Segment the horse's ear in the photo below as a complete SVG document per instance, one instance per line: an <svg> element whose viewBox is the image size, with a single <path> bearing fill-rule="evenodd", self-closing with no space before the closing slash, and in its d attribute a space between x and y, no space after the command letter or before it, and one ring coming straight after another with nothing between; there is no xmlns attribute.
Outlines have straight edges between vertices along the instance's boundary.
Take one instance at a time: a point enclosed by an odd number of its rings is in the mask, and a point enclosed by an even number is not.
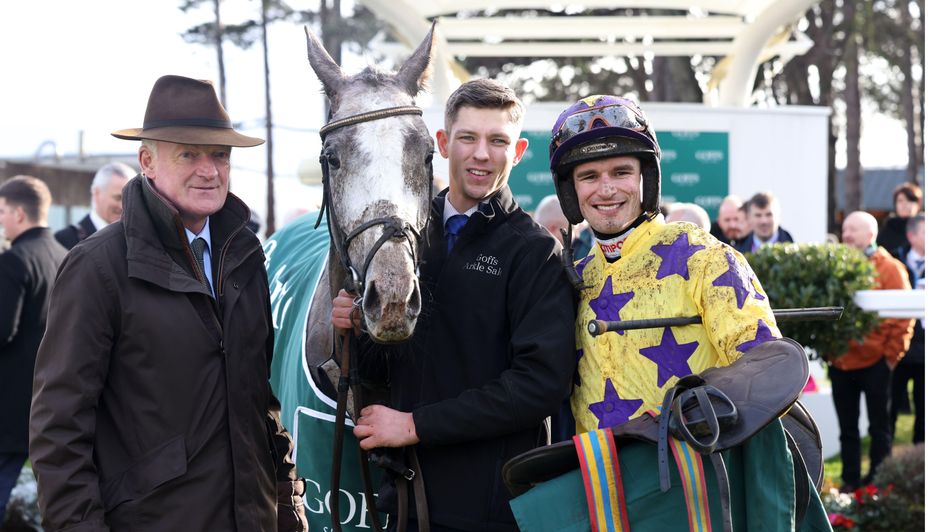
<svg viewBox="0 0 945 532"><path fill-rule="evenodd" d="M433 65L432 58L435 37L436 21L434 20L433 25L428 34L411 56L400 69L397 75L397 79L404 88L410 95L415 96L421 90L426 89L427 83L432 74Z"/></svg>
<svg viewBox="0 0 945 532"><path fill-rule="evenodd" d="M321 43L306 26L305 30L308 40L308 55L310 64L318 77L323 84L326 94L331 98L336 94L344 79L344 74Z"/></svg>

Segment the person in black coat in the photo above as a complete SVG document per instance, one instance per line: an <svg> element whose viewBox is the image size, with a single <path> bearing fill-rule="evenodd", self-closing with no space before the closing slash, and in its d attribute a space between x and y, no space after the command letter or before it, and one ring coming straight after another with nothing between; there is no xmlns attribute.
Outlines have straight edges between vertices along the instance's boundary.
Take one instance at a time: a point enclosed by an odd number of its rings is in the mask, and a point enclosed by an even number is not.
<svg viewBox="0 0 945 532"><path fill-rule="evenodd" d="M397 460L403 448L414 446L425 486L432 530L510 532L517 530L509 502L511 495L501 480L501 467L508 459L538 446L549 437L543 430L543 419L557 413L568 393L575 365L574 298L561 263L559 243L524 212L514 200L506 181L513 166L520 161L529 142L520 136L524 107L511 90L491 80L481 79L464 83L447 101L446 128L437 132L439 152L449 163L450 187L434 198L421 254L420 287L423 307L412 338L402 346L367 345L394 358L387 371L361 371L362 380L390 386L390 407L377 404L363 408L353 431L363 449L388 448ZM393 475L389 475L379 490L378 509L394 514L392 521L406 520L408 531L419 527L411 505L407 515L397 515ZM332 323L338 328L351 328L352 297L342 290L333 302Z"/></svg>
<svg viewBox="0 0 945 532"><path fill-rule="evenodd" d="M909 404L908 389L908 381L913 380L914 423L913 430L913 444L924 443L925 399L925 334L924 319L916 320L913 338L905 355L895 368L892 380L890 418L891 437L895 436L898 414L909 411L904 408ZM910 283L913 289L925 289L925 219L923 213L908 219L906 226L906 236L910 245L910 249L902 260L908 270Z"/></svg>
<svg viewBox="0 0 945 532"><path fill-rule="evenodd" d="M736 250L744 254L755 252L763 245L768 244L793 242L793 238L788 231L780 226L781 207L777 199L771 192L761 192L756 194L746 202L748 223L752 230L748 235L735 242L733 246Z"/></svg>
<svg viewBox="0 0 945 532"><path fill-rule="evenodd" d="M743 238L748 230L748 226L746 210L743 207L743 202L737 195L727 195L722 201L719 206L717 219L711 223L710 234L722 242L732 245L737 241Z"/></svg>
<svg viewBox="0 0 945 532"><path fill-rule="evenodd" d="M119 219L122 213L122 189L136 174L135 170L124 163L117 162L107 164L99 169L94 176L91 186L91 211L77 223L68 226L54 233L55 239L68 250L92 234Z"/></svg>
<svg viewBox="0 0 945 532"><path fill-rule="evenodd" d="M35 357L46 327L46 318L49 295L58 268L66 253L65 249L55 241L47 225L47 216L51 201L51 195L45 183L32 176L16 176L0 185L0 226L11 243L10 249L0 254L0 523L10 494L28 454L28 427Z"/></svg>
<svg viewBox="0 0 945 532"><path fill-rule="evenodd" d="M896 187L893 194L895 216L891 216L886 219L877 237L877 244L883 247L903 263L910 249L910 244L906 234L906 225L908 220L916 215L921 211L923 194L919 186L910 182L905 182Z"/></svg>

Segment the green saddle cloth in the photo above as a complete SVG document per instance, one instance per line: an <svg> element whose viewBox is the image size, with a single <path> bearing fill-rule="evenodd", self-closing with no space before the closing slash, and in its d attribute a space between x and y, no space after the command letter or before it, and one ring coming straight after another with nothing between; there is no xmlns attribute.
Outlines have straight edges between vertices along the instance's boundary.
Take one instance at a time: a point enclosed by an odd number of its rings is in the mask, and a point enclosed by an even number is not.
<svg viewBox="0 0 945 532"><path fill-rule="evenodd" d="M304 496L309 529L314 531L331 530L332 526L328 500L331 482L332 452L334 428L335 402L317 387L305 360L306 325L309 312L329 312L329 309L312 309L311 304L322 270L326 265L330 244L327 221L323 219L319 229L312 229L318 213L310 213L300 217L273 234L263 246L267 259L266 265L270 286L274 332L274 349L270 381L272 388L282 407L281 421L293 437L296 446L294 458L299 476L305 478L307 491ZM339 503L339 515L343 530L349 532L371 528L365 505L367 496L361 482L357 440L349 424L344 431ZM380 471L372 466L375 490L379 485Z"/></svg>
<svg viewBox="0 0 945 532"><path fill-rule="evenodd" d="M795 498L793 464L780 421L775 421L742 445L722 452L729 478L733 527L735 531L787 532L795 530L794 519ZM656 445L639 441L631 441L618 450L630 526L633 532L685 531L690 529L682 483L674 461L670 466L672 488L664 493L660 491ZM523 532L585 532L591 529L581 470L577 469L536 486L510 503L518 524ZM722 531L722 511L714 468L707 457L702 457L712 530ZM803 522L797 530L831 532L831 527L817 491L808 478L811 489L810 503Z"/></svg>

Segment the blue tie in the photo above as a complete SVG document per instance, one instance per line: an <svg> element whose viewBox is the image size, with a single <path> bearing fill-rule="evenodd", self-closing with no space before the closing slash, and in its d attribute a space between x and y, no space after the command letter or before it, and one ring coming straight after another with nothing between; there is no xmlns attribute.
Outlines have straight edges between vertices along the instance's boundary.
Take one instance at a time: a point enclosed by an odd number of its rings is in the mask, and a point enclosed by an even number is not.
<svg viewBox="0 0 945 532"><path fill-rule="evenodd" d="M458 235L461 230L466 224L469 218L466 214L458 214L450 217L446 223L446 241L448 254L452 251L454 245L458 238Z"/></svg>

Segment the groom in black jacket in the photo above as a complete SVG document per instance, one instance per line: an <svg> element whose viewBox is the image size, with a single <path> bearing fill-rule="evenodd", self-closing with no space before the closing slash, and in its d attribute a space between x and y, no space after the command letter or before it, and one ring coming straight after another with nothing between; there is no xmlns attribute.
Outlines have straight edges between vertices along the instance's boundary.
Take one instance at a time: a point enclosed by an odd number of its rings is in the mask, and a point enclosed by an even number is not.
<svg viewBox="0 0 945 532"><path fill-rule="evenodd" d="M391 349L386 377L391 390L391 407L373 405L362 409L354 431L363 449L415 447L426 487L431 525L436 530L517 530L500 473L504 461L547 440L541 429L543 419L555 413L568 393L575 360L573 295L560 261L560 244L517 205L507 184L510 171L523 157L529 142L519 137L524 115L523 105L510 89L490 80L475 80L462 85L447 101L445 127L436 134L440 154L448 159L450 187L434 199L420 274L422 311L413 337L403 349ZM334 301L333 325L349 329L352 299L343 291ZM380 491L379 509L396 514L393 478ZM395 519L408 519L408 531L417 527L411 504L409 516L396 515Z"/></svg>

